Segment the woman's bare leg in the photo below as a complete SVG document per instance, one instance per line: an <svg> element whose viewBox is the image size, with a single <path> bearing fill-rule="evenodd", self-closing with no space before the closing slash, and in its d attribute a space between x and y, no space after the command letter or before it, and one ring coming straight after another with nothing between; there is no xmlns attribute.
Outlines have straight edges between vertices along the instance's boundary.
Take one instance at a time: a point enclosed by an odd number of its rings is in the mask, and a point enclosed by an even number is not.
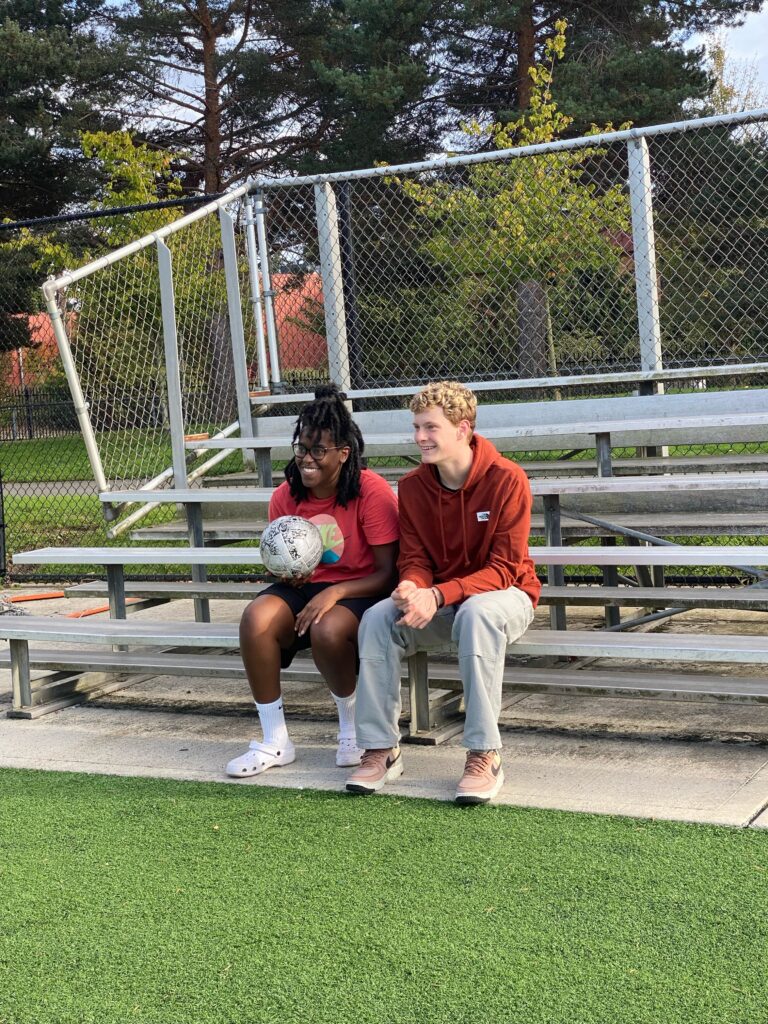
<svg viewBox="0 0 768 1024"><path fill-rule="evenodd" d="M243 614L240 625L240 650L253 697L257 703L270 703L278 700L281 694L280 680L281 650L291 646L295 637L294 626L295 618L288 605L278 596L267 594L257 598L248 605Z"/></svg>
<svg viewBox="0 0 768 1024"><path fill-rule="evenodd" d="M351 696L355 692L356 680L356 642L359 623L357 617L347 608L336 605L319 622L311 627L311 636L313 659L334 696L343 698Z"/></svg>
<svg viewBox="0 0 768 1024"><path fill-rule="evenodd" d="M281 599L273 595L262 595L248 605L241 618L240 631L241 654L262 727L263 740L253 740L245 753L229 761L225 770L230 777L247 777L258 774L271 768L292 763L295 759L295 749L289 738L284 715L280 684L280 670L281 650L293 644L295 619L288 605Z"/></svg>

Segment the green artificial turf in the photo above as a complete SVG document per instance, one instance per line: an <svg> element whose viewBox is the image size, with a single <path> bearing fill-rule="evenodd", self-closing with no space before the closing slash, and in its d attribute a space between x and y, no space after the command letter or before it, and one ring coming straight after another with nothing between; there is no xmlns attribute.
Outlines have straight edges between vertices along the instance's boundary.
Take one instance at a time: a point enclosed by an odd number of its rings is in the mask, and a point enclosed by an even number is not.
<svg viewBox="0 0 768 1024"><path fill-rule="evenodd" d="M341 794L4 770L0 775L0 1023L12 1024L161 1022L165 1024L374 1024L460 1022L718 1024L765 1020L768 997L768 835L760 832L499 807L461 809L449 804L380 796L366 800Z"/></svg>

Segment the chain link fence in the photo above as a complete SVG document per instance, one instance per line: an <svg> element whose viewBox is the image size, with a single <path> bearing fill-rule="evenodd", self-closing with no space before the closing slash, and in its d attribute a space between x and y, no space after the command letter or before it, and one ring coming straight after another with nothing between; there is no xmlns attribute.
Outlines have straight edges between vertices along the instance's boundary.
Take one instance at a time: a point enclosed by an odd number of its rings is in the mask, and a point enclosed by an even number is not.
<svg viewBox="0 0 768 1024"><path fill-rule="evenodd" d="M182 472L190 478L242 468L242 456L190 449L174 453L172 423L177 422L188 440L235 431L245 418L237 394L275 392L297 395L297 402L274 410L292 414L317 383L332 378L351 391L374 392L355 399L358 409L400 407L404 399L394 391L445 376L477 384L482 400L554 399L631 393L641 378L666 377L666 390L765 384L768 360L767 243L768 219L768 115L764 112L621 133L397 168L271 182L230 195L178 223L182 211L167 206L59 224L0 231L3 407L0 420L10 551L43 543L103 542L104 527L81 434L50 438L36 453L26 423L37 394L57 403L64 374L52 348L51 320L39 313L41 279L69 267L88 267L58 281L55 298L87 409L105 487L162 486ZM87 526L76 527L60 512L28 537L14 523L30 524L30 508L16 503L30 497L88 506ZM169 382L167 309L176 333L179 409ZM72 405L64 401L56 433L72 428ZM23 472L8 451L28 446ZM92 262L127 245L119 260ZM31 495L13 490L19 483L36 488ZM742 451L762 454L762 445L744 445ZM144 524L172 513L154 510ZM551 457L553 453L528 453L525 460Z"/></svg>
<svg viewBox="0 0 768 1024"><path fill-rule="evenodd" d="M4 487L7 553L50 545L93 545L105 542L105 520L54 333L39 287L48 276L104 256L201 206L206 197L141 207L98 211L0 226L0 466ZM162 415L164 364L161 335L153 334L152 286L142 291L141 273L96 282L92 293L65 306L63 313L66 330L80 346L88 387L88 400L94 419L102 425L102 452L115 478L139 485L150 467L167 468L171 446L155 425ZM136 338L152 336L152 349L145 341L141 359L152 351L149 373L121 374L119 359L110 356L124 346L134 349L130 362L136 362ZM62 578L62 572L15 567L14 580ZM173 513L158 509L150 521L163 521ZM103 313L110 307L113 315L108 323ZM211 243L208 237L203 258L207 258Z"/></svg>
<svg viewBox="0 0 768 1024"><path fill-rule="evenodd" d="M329 329L328 319L341 321L348 360L348 384L354 389L381 389L448 377L474 382L534 379L677 368L704 368L768 360L768 318L765 227L768 210L768 118L621 134L568 146L557 144L514 151L495 159L445 161L409 171L342 177L320 186L279 183L265 190L271 261L285 276L278 289L294 324L318 335ZM286 389L302 390L328 373L328 364L291 340L292 368L306 371L297 379L285 378ZM337 237L320 242L314 216L319 188L329 189L338 224ZM335 308L320 303L320 276Z"/></svg>

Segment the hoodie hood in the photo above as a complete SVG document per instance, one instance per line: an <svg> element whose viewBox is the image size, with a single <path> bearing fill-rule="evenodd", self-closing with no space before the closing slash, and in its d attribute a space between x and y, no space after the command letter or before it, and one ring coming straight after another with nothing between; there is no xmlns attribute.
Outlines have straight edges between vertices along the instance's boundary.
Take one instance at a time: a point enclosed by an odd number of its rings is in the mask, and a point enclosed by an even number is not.
<svg viewBox="0 0 768 1024"><path fill-rule="evenodd" d="M428 464L422 464L407 475L414 476L423 480L425 486L431 486L440 491L450 493L470 492L484 476L493 464L508 465L510 461L502 457L492 443L482 436L475 433L471 438L470 447L473 453L473 459L468 476L461 488L454 492L449 491L441 484L436 467Z"/></svg>

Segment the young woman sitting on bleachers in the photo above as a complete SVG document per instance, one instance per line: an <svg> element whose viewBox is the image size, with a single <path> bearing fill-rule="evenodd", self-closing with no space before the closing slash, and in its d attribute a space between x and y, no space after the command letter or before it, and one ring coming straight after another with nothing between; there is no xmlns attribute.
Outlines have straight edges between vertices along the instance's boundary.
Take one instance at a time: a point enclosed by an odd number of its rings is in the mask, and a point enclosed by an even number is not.
<svg viewBox="0 0 768 1024"><path fill-rule="evenodd" d="M337 766L358 765L361 754L355 743L354 712L357 660L357 631L363 612L389 594L396 582L396 563L399 533L396 496L388 483L375 472L361 467L364 441L345 404L345 397L334 384L317 388L314 400L300 412L293 435L294 457L285 470L286 481L276 489L269 506L269 521L283 515L298 515L315 523L322 533L324 552L319 566L307 580L274 583L247 606L240 624L240 649L261 725L262 738L253 740L246 752L227 763L226 773L233 777L247 777L295 761L295 750L285 723L279 670L288 667L298 650L311 647L313 658L331 692L339 713Z"/></svg>

